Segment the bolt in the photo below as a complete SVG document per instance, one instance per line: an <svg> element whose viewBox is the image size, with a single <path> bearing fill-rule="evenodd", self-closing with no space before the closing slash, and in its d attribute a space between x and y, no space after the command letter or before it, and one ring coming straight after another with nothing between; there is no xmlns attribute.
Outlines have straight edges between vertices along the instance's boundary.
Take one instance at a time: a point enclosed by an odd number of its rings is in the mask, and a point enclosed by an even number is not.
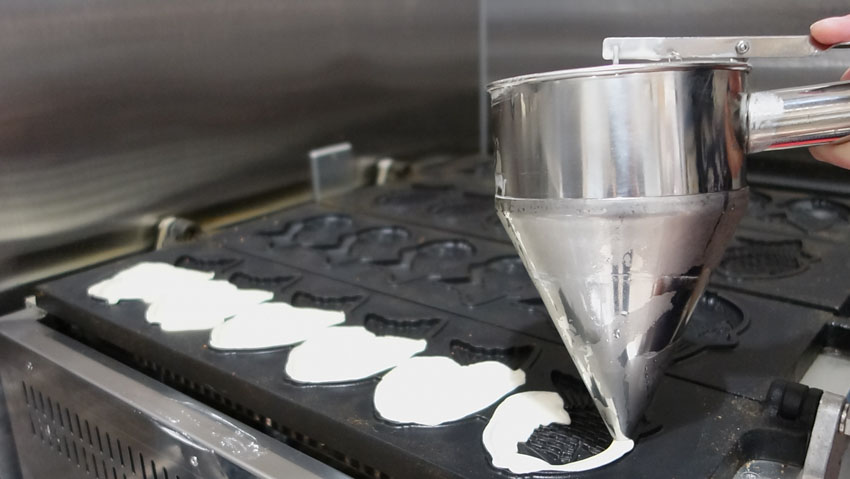
<svg viewBox="0 0 850 479"><path fill-rule="evenodd" d="M198 458L195 456L191 456L189 460L190 464L194 467L198 467L199 463Z"/></svg>
<svg viewBox="0 0 850 479"><path fill-rule="evenodd" d="M740 55L746 54L750 49L750 45L748 41L744 40L740 40L736 45L735 48L736 52Z"/></svg>
<svg viewBox="0 0 850 479"><path fill-rule="evenodd" d="M29 360L26 364L26 370L28 371L32 371L34 367L33 366L32 362L29 362Z"/></svg>

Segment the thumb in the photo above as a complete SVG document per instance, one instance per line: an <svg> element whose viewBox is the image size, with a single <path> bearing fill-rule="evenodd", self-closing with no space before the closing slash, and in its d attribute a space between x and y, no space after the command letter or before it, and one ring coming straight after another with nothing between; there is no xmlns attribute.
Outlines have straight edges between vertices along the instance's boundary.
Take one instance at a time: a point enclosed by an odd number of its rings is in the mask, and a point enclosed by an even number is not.
<svg viewBox="0 0 850 479"><path fill-rule="evenodd" d="M837 43L850 41L850 14L842 17L831 17L820 20L811 25L810 32L813 39L818 42L827 45L831 45Z"/></svg>
<svg viewBox="0 0 850 479"><path fill-rule="evenodd" d="M817 146L810 148L811 153L816 159L844 168L850 169L850 142L839 143L835 143Z"/></svg>

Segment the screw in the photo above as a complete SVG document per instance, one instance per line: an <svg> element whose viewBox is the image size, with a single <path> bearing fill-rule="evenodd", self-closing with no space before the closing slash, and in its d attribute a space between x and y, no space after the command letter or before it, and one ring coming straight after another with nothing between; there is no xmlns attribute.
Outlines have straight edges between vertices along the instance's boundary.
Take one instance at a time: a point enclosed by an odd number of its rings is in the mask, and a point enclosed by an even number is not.
<svg viewBox="0 0 850 479"><path fill-rule="evenodd" d="M199 463L198 458L195 456L191 456L189 461L192 466L194 467L198 467Z"/></svg>
<svg viewBox="0 0 850 479"><path fill-rule="evenodd" d="M744 40L740 40L736 45L735 48L736 52L740 55L746 54L750 49L750 45L748 41Z"/></svg>

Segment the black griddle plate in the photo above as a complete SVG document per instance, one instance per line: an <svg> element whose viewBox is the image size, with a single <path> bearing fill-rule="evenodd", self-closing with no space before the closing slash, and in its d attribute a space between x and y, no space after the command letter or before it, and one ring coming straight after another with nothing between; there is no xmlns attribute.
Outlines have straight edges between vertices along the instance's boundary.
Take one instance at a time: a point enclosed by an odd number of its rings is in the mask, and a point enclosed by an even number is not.
<svg viewBox="0 0 850 479"><path fill-rule="evenodd" d="M583 427L543 429L520 448L552 457L579 457L597 449L602 425L595 410L586 408L586 395L576 371L511 245L477 225L488 224L490 211L476 204L460 210L479 221L459 221L450 227L427 223L413 208L421 194L416 186L360 190L352 196L376 198L391 193L403 203L392 216L350 200L345 207L307 204L236 226L196 243L129 258L47 283L40 288L37 302L55 318L94 343L99 343L168 383L344 469L368 477L493 477L512 476L491 466L481 442L482 431L495 406L466 419L438 427L399 426L377 418L371 399L378 377L349 384L301 386L287 379L283 371L289 347L259 352L222 353L207 348L208 332L166 333L144 321L144 304L132 301L109 305L87 296L88 286L140 261L161 261L209 271L242 287L259 287L275 291L277 301L347 311L346 325L363 325L375 332L428 339L427 355L448 355L463 363L491 359L524 369L528 383L518 390L557 390L582 421ZM791 463L800 462L805 451L805 427L774 416L772 410L760 402L773 378L796 380L817 336L832 319L827 312L733 292L713 291L705 297L676 350L676 361L648 411L635 451L612 465L574 477L705 477L732 472L748 458L747 439L756 433L770 443L799 445L770 453ZM465 194L451 188L424 194L442 206ZM328 360L344 361L329 350ZM459 233L469 227L477 234Z"/></svg>

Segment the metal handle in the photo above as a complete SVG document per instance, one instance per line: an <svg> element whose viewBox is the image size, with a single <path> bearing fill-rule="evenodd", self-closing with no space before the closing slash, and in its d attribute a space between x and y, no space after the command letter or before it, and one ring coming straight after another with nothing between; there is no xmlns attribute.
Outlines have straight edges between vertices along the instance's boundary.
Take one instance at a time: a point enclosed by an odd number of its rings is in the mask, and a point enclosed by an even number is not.
<svg viewBox="0 0 850 479"><path fill-rule="evenodd" d="M668 60L708 59L716 60L723 59L744 60L748 58L784 58L813 56L834 48L850 48L850 43L840 43L829 46L814 42L810 36L798 35L794 36L751 36L729 37L611 37L603 40L603 59L612 60L616 63L620 60L647 60L651 61Z"/></svg>
<svg viewBox="0 0 850 479"><path fill-rule="evenodd" d="M771 150L776 150L829 143L850 136L850 81L832 83L750 93L744 96L743 102L744 124L747 128L747 149L749 153Z"/></svg>

